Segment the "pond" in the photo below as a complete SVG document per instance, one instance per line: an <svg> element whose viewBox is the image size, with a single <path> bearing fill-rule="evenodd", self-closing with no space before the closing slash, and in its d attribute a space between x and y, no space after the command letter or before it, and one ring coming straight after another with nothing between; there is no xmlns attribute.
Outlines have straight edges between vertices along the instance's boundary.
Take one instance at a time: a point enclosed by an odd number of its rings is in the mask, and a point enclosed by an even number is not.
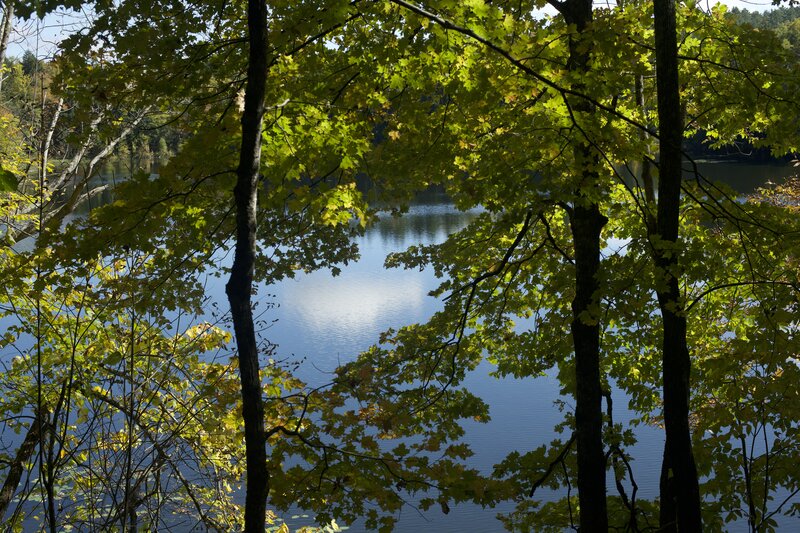
<svg viewBox="0 0 800 533"><path fill-rule="evenodd" d="M401 218L384 220L360 239L361 260L347 267L335 278L326 272L316 272L288 280L269 288L279 306L273 313L277 321L267 336L280 347L278 353L308 358L300 372L303 378L314 385L324 383L338 364L348 361L375 342L381 332L389 328L423 321L440 308L442 302L427 295L438 283L431 271L385 269L382 262L388 253L403 250L411 245L441 242L450 233L467 224L472 215L455 211L445 197L434 198L427 195L424 204L415 205ZM553 426L563 418L552 402L558 397L558 380L546 378L517 380L490 378L491 365L482 364L463 384L490 405L492 420L487 424L467 422L465 439L475 453L469 464L487 473L512 450L526 451L553 440ZM446 516L437 506L421 514L411 507L403 508L396 527L399 532L435 531L439 532L494 531L503 529L495 517L496 512L511 509L512 505L485 511L476 505L455 505ZM357 523L350 530L360 530Z"/></svg>
<svg viewBox="0 0 800 533"><path fill-rule="evenodd" d="M449 234L465 226L476 212L457 212L445 195L427 192L400 218L385 217L357 240L362 258L343 268L339 276L334 277L326 270L303 275L271 286L259 288L257 300L264 320L271 324L264 336L277 347L275 358L302 361L297 374L312 386L327 383L338 365L352 360L376 341L386 329L424 321L441 307L441 301L427 294L439 284L432 271L385 269L382 265L388 253L404 250L410 245L441 243ZM491 365L484 363L468 376L464 385L489 404L491 419L490 423L465 422L465 439L475 453L468 464L487 473L511 451L524 452L548 443L557 437L553 429L564 417L553 401L560 398L558 381L551 377L520 379L490 377ZM437 506L423 513L408 505L399 513L396 531L406 533L425 531L448 532L491 532L504 530L494 515L512 510L514 504L509 503L490 510L467 504L454 505L447 515ZM656 498L664 439L662 430L640 425L636 430L637 444L628 450L635 459L632 466L639 488L638 499ZM748 165L740 163L702 163L699 168L706 177L727 183L741 194L746 194L765 182L794 174L794 168L784 165ZM227 310L223 279L211 278L209 297ZM614 391L615 418L619 423L629 420L633 414L626 411L626 401L619 391ZM291 518L297 511L284 516L292 527L309 523ZM746 530L746 524L734 524L730 531ZM364 531L363 524L355 523L349 531ZM609 477L608 491L615 492L613 479ZM101 177L99 181L112 180L113 176Z"/></svg>
<svg viewBox="0 0 800 533"><path fill-rule="evenodd" d="M412 245L442 242L448 235L466 225L473 214L456 211L444 195L426 194L401 218L386 217L359 239L361 259L343 268L339 276L333 277L326 271L303 274L259 291L259 298L278 304L268 315L275 322L265 336L278 345L277 358L291 357L305 360L299 371L301 377L311 384L325 384L339 364L349 361L376 341L380 333L389 328L423 321L440 308L442 302L427 295L438 283L431 271L384 269L383 262L388 253L403 250ZM465 382L466 386L490 405L491 422L484 424L467 422L465 438L475 453L469 464L487 473L512 450L524 452L550 442L556 437L553 428L563 417L553 402L560 397L556 378L497 379L488 375L492 367L484 362ZM487 532L504 530L494 515L512 509L511 504L492 509L463 504L456 506L446 515L437 507L421 513L410 507L403 509L396 528L397 532ZM664 439L661 429L640 426L635 429L638 442L630 451L635 460L632 464L641 499L654 499L658 493L658 482ZM794 169L785 165L749 165L738 163L700 163L699 169L707 178L728 184L743 195L769 180L778 180L794 173ZM632 417L620 392L615 390L615 420L624 422ZM221 286L217 288L216 301L225 302ZM608 491L615 491L613 479L609 477ZM350 531L360 531L363 527L356 523Z"/></svg>

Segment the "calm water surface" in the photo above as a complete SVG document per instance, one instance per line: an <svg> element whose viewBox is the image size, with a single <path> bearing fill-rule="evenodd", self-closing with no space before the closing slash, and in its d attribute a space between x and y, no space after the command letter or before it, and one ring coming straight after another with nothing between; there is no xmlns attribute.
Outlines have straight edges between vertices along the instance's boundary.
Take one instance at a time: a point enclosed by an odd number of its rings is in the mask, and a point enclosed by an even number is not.
<svg viewBox="0 0 800 533"><path fill-rule="evenodd" d="M269 287L260 287L258 295L263 320L273 323L264 335L277 346L276 359L305 360L297 373L311 385L326 383L337 366L352 359L377 341L379 334L387 329L424 321L441 307L441 302L427 294L439 284L431 271L384 269L383 262L388 253L404 250L412 245L442 242L449 234L465 226L475 214L456 212L445 196L428 196L401 218L385 218L358 240L362 259L343 268L340 276L334 277L327 271L304 274ZM492 366L485 362L467 378L465 385L489 404L492 419L487 425L467 421L465 438L475 453L469 464L488 472L512 450L524 452L550 442L557 437L552 428L564 418L552 402L559 397L559 388L555 378L497 379L489 376ZM494 515L514 508L510 504L486 510L474 505L453 506L447 516L436 506L422 514L410 506L400 512L396 531L406 533L426 531L439 532L491 532L504 530ZM656 496L664 434L656 428L640 427L635 431L640 442L630 450L640 498L651 499ZM770 179L775 180L795 173L793 168L782 165L716 164L700 164L701 171L709 178L724 181L743 194ZM223 280L216 280L209 288L211 298L227 309ZM625 399L617 392L614 399L615 420L629 420ZM355 523L349 531L364 531L363 524ZM615 492L613 480L609 478L609 494ZM290 524L297 522L286 516Z"/></svg>
<svg viewBox="0 0 800 533"><path fill-rule="evenodd" d="M441 203L415 206L403 218L383 221L358 241L363 259L344 269L340 276L334 278L326 272L317 272L286 281L270 288L280 305L275 312L277 322L268 338L279 345L279 353L308 358L301 372L310 383L324 383L338 364L351 360L376 341L379 333L389 328L423 321L442 306L440 302L426 294L438 284L431 271L383 269L383 261L388 253L406 249L409 245L442 242L449 233L466 225L471 215L457 212L442 198ZM468 423L465 439L476 452L470 463L486 471L514 450L527 451L553 439L552 428L562 417L551 401L558 396L558 385L550 379L524 380L505 379L501 382L489 376L490 365L483 365L467 379L466 385L491 405L492 421L488 424ZM453 506L447 516L436 506L423 514L410 507L402 510L396 531L503 531L494 516L498 510L485 510L473 505ZM356 523L350 531L363 529Z"/></svg>
<svg viewBox="0 0 800 533"><path fill-rule="evenodd" d="M404 250L411 245L438 243L468 223L473 214L456 212L446 198L428 196L401 218L385 218L358 240L362 259L344 268L337 278L324 271L301 275L260 291L260 295L271 294L278 307L267 314L277 320L266 336L278 345L278 357L306 358L299 375L311 384L323 384L340 363L349 361L376 341L379 334L389 328L423 321L441 307L441 302L427 294L439 284L431 271L384 269L383 262L388 253ZM552 428L563 419L553 401L559 398L559 388L555 378L497 379L489 376L492 366L485 362L467 378L465 385L489 404L492 421L487 424L467 422L465 439L476 453L470 460L470 465L488 472L512 450L524 452L550 442L557 436ZM488 510L474 505L454 505L447 516L436 506L422 514L409 506L400 513L396 532L491 532L504 530L494 515L513 509L512 503ZM636 431L638 442L629 452L636 459L632 462L641 500L656 498L658 491L658 481L664 438L661 429L639 426ZM784 165L752 165L716 163L699 163L699 170L709 179L722 181L745 195L769 180L777 180L795 173L795 169ZM632 417L624 398L617 390L615 397L615 420L624 422ZM362 531L363 525L356 523L349 531ZM615 492L613 480L609 477L609 494Z"/></svg>
<svg viewBox="0 0 800 533"><path fill-rule="evenodd" d="M423 321L441 307L441 302L427 294L439 284L431 271L383 269L383 261L388 253L403 250L411 245L441 242L450 233L466 225L473 214L456 212L442 196L440 202L414 206L401 218L384 220L359 240L362 259L346 267L337 278L324 271L299 275L262 291L271 293L279 306L265 315L277 320L265 336L279 345L277 357L307 358L299 373L310 384L325 384L339 363L349 361L376 341L380 332L390 328ZM487 424L467 422L465 439L475 452L469 464L488 472L511 451L525 452L556 439L553 427L564 418L552 402L559 397L559 387L555 378L497 379L489 376L492 366L485 362L466 380L465 385L490 405L491 421ZM474 505L461 504L445 516L437 506L421 514L410 506L401 512L396 531L477 532L504 531L495 516L498 512L512 510L512 504L486 510ZM640 487L639 498L655 497L663 439L661 432L652 428L640 428L640 442L634 450L636 475ZM624 398L617 395L615 405L617 420L627 420ZM355 524L350 531L363 531L363 525Z"/></svg>

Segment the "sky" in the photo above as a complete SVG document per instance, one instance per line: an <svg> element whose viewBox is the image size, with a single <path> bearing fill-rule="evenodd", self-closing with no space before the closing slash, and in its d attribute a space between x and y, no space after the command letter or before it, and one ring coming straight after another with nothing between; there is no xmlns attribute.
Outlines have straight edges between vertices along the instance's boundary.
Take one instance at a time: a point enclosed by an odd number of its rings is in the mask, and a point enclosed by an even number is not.
<svg viewBox="0 0 800 533"><path fill-rule="evenodd" d="M53 54L59 41L69 34L85 25L87 18L91 14L84 12L67 12L57 15L49 15L42 21L35 20L22 23L18 21L9 44L8 55L19 57L27 50L31 50L41 58L47 58ZM730 7L736 7L753 11L762 11L774 8L770 0L726 0L722 2ZM699 5L708 10L717 0L697 0ZM595 0L595 5L606 5L613 2L613 0L603 1Z"/></svg>
<svg viewBox="0 0 800 533"><path fill-rule="evenodd" d="M737 7L741 9L747 9L750 11L762 11L774 8L771 0L726 0L728 1L722 2L730 7Z"/></svg>

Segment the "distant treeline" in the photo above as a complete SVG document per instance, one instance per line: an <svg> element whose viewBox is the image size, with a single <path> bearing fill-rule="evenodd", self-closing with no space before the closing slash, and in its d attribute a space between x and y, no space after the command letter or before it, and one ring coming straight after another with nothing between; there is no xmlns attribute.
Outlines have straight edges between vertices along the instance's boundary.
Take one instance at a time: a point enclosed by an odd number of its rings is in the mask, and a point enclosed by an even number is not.
<svg viewBox="0 0 800 533"><path fill-rule="evenodd" d="M57 61L38 59L32 51L25 51L21 57L7 56L2 58L0 72L0 153L6 166L14 166L12 160L24 161L39 148L44 133L39 130L52 122L56 108L60 107L58 126L52 133L49 150L51 160L67 160L74 155L91 122L87 117L100 108L114 109L97 126L99 141L90 147L87 154L90 158L102 149L105 142L114 137L126 117L126 107L117 105L99 90L92 91L92 101L69 97L70 91L62 88L61 92L68 96L60 105L50 86L59 83L59 66ZM137 122L134 128L114 148L112 156L136 166L140 158L152 158L164 161L176 153L188 134L165 119L163 114L153 111Z"/></svg>
<svg viewBox="0 0 800 533"><path fill-rule="evenodd" d="M762 12L751 11L734 7L729 11L729 15L738 22L744 24L749 24L755 28L776 30L783 25L791 23L800 17L800 7L780 7L776 9Z"/></svg>

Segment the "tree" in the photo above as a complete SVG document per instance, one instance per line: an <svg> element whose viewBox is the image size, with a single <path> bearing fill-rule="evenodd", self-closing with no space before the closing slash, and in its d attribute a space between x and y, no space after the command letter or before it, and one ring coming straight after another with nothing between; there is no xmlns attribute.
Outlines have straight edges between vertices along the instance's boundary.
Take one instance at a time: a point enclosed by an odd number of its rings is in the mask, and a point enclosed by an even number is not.
<svg viewBox="0 0 800 533"><path fill-rule="evenodd" d="M14 0L9 0L4 3L2 23L0 23L0 69L4 70L7 50L13 25L14 17ZM5 77L5 73L0 71L0 90Z"/></svg>
<svg viewBox="0 0 800 533"><path fill-rule="evenodd" d="M151 107L133 109L92 100L86 88L79 86L81 79L71 78L54 62L43 62L31 56L38 66L28 75L22 63L14 62L7 76L2 106L8 135L5 140L10 144L4 151L4 168L14 175L14 185L9 192L7 208L2 214L4 223L3 236L6 242L12 243L39 231L40 225L58 230L63 220L81 204L108 187L103 185L93 187L89 186L104 161L113 154L117 147L151 111Z"/></svg>
<svg viewBox="0 0 800 533"><path fill-rule="evenodd" d="M133 254L52 268L63 251L44 250L33 256L2 249L2 267L7 290L2 309L7 327L3 339L4 354L18 350L0 374L3 390L2 411L9 415L3 429L27 434L17 453L10 457L0 500L5 522L16 527L28 526L39 512L30 502L42 495L43 523L51 531L66 523L76 527L133 529L169 525L184 516L215 529L237 528L240 521L230 490L220 490L237 482L242 471L241 441L234 430L238 420L227 415L239 403L233 362L210 362L230 337L217 326L194 319L188 309L170 317L166 309L176 303L154 298L141 288L151 266L149 257ZM174 296L180 299L180 287L176 286ZM33 344L26 347L25 338L33 338Z"/></svg>
<svg viewBox="0 0 800 533"><path fill-rule="evenodd" d="M269 493L269 474L266 461L266 436L258 348L251 305L256 252L256 235L257 190L260 174L262 118L264 113L268 63L267 52L267 6L263 0L248 0L247 9L248 43L248 66L242 118L242 136L234 195L236 211L236 240L235 257L226 291L230 303L237 343L242 394L242 416L245 428L245 444L247 452L247 485L245 515L245 532L257 533L264 530L267 498Z"/></svg>
<svg viewBox="0 0 800 533"><path fill-rule="evenodd" d="M661 509L660 524L662 529L673 531L701 531L702 527L698 476L694 460L689 422L689 410L691 362L687 340L687 322L681 299L679 272L678 268L680 252L677 246L680 223L679 215L682 174L682 156L681 143L683 131L681 116L675 3L670 0L655 0L654 14L659 130L659 176L657 226L652 239L656 264L663 281L656 286L663 324L663 393L666 439L660 486Z"/></svg>
<svg viewBox="0 0 800 533"><path fill-rule="evenodd" d="M596 195L600 192L599 175L595 169L600 163L601 155L595 152L590 137L579 141L574 149L581 174L571 207L567 209L574 244L575 294L572 304L571 330L575 352L575 382L576 396L575 423L578 460L578 483L581 529L588 531L608 531L605 482L606 464L602 434L603 430L600 361L600 325L598 315L600 285L599 281L600 267L601 233L608 220L601 212ZM567 0L553 3L568 24L576 26L578 35L569 37L569 56L566 69L581 76L589 72L592 47L585 34L592 19L592 2ZM593 115L596 111L591 102L582 98L572 104L576 114ZM590 89L586 83L578 82L572 89L582 93Z"/></svg>
<svg viewBox="0 0 800 533"><path fill-rule="evenodd" d="M454 149L453 164L446 182L459 205L466 206L481 203L490 213L477 219L473 225L443 246L411 250L396 262L414 267L431 262L438 272L450 276L438 293L451 292L445 312L433 319L427 327L415 327L388 337L394 344L413 343L406 347L389 347L368 355L366 364L375 366L381 358L407 362L419 356L419 347L427 344L434 360L443 368L424 366L418 378L425 383L438 380L445 390L457 384L463 368L453 369L457 364L470 369L476 362L475 344L485 347L500 363L500 372L512 372L516 375L528 375L547 367L547 359L541 362L528 361L524 355L543 345L544 351L563 350L565 345L544 334L530 332L524 337L517 332L508 317L525 317L541 312L524 304L525 298L540 299L539 309L544 308L553 321L553 329L558 332L558 320L565 316L555 310L559 308L558 294L564 282L563 276L543 275L552 271L530 265L543 260L539 254L552 244L553 251L570 261L570 242L561 242L563 221L554 221L546 209L542 219L536 209L557 203L553 192L543 193L532 201L523 188L531 183L530 175L539 172L537 185L545 191L549 184L546 164L536 167L540 159L535 154L545 146L544 135L537 137L536 147L521 147L519 131L530 131L520 126L514 112L525 111L524 121L530 120L533 106L547 104L547 91L523 89L515 93L508 89L516 86L507 80L515 79L496 65L485 69L475 66L482 61L490 62L493 51L507 60L515 67L555 91L565 91L560 85L547 85L548 79L537 78L548 71L546 66L536 70L523 61L514 62L514 55L497 43L507 32L513 35L512 41L523 53L532 50L546 50L550 53L541 59L555 63L564 49L552 45L559 40L550 33L547 47L538 48L522 40L521 35L535 35L534 30L519 31L501 14L494 13L491 8L472 7L449 18L420 9L413 10L449 30L468 36L487 48L487 54L482 56L459 40L447 35L447 42L465 58L454 66L439 49L427 52L426 62L441 61L445 66L441 70L464 68L453 78L467 80L463 89L454 83L427 90L432 93L438 90L438 104L425 115L425 126L416 130L399 105L391 111L388 129L398 132L393 141L415 147L415 164L420 165L419 154L433 152L426 144L435 145L437 155L441 155L448 142L464 150ZM735 107L729 114L708 114L719 104L711 101L724 94L735 101L749 102L749 109L763 105L767 108L790 101L782 96L761 93L758 80L740 75L746 68L730 68L731 56L721 59L714 56L727 48L737 57L741 50L729 44L743 37L727 25L718 23L718 12L715 19L700 14L693 27L707 28L708 41L696 35L686 41L685 69L699 71L700 83L692 89L690 128L706 128L721 144L740 134L753 135L755 131L778 131L788 124L768 118L782 116L779 112L756 115L756 123L750 113L739 113ZM606 130L593 130L585 122L579 125L592 135L593 144L607 163L647 158L647 148L630 142L649 121L633 122L624 103L631 90L620 83L625 79L616 74L626 70L602 54L605 49L597 45L594 61L614 73L593 86L592 99L583 93L570 96L588 99L607 115ZM617 188L623 192L628 186L624 182L615 186L609 185L608 209L617 214L633 201L642 217L637 224L647 228L649 209L645 207L647 200L641 190L629 190L620 197ZM623 345L610 341L609 350L616 347L621 353L615 353L607 364L630 368L635 365L625 354ZM608 17L619 16L615 27L627 27L618 20L637 20L647 13L633 7ZM602 28L594 27L592 36L599 42L619 43L619 38L612 40L612 31L604 34ZM600 314L603 320L613 332L622 327L616 314ZM546 107L549 116L538 120L536 132L545 131L557 108ZM420 82L412 74L403 91L416 90ZM508 469L522 470L520 458L510 458ZM608 290L624 292L624 286L617 289L613 281L606 281ZM627 272L641 271L642 264L627 265ZM503 30L494 30L491 21L504 21ZM540 241L534 231L537 226L533 221L542 223ZM621 51L617 57L636 57L636 47L627 55ZM404 380L415 371L413 364L409 362ZM695 37L704 46L694 55ZM442 125L433 132L424 131L432 123ZM529 210L513 211L527 200ZM468 121L474 118L479 125L471 130ZM626 319L635 324L638 320L635 313ZM627 315L613 303L608 308ZM634 65L640 68L650 65L645 60ZM563 454L556 454L555 463L563 462ZM515 157L524 158L524 162L517 168ZM454 22L456 16L464 16L465 23ZM625 496L621 495L624 504L634 513ZM615 224L608 231L619 232L621 228ZM721 48L709 46L709 42L720 42ZM547 287L547 295L540 295L541 286ZM656 275L653 287L662 287ZM415 64L401 61L404 69ZM620 128L617 133L609 133L614 125ZM705 86L708 97L699 96ZM694 198L705 208L704 201L713 201ZM643 305L640 299L634 303L639 309ZM786 78L785 90L793 83ZM483 23L479 31L469 29ZM719 85L721 77L729 85ZM497 246L486 246L490 242L497 242ZM708 60L699 53L710 54ZM615 170L609 169L609 175L614 176ZM524 340L513 340L518 334ZM753 63L763 60L752 57ZM652 374L654 384L659 378ZM503 356L509 357L504 366ZM766 74L758 68L759 76ZM386 156L388 145L381 155ZM450 117L464 117L459 121ZM649 316L646 311L639 316Z"/></svg>
<svg viewBox="0 0 800 533"><path fill-rule="evenodd" d="M231 230L229 187L234 174L231 162L239 150L232 150L230 135L239 113L249 111L245 94L245 111L235 108L243 60L236 47L243 39L225 40L219 50L216 42L189 43L185 50L191 61L142 47L141 35L150 32L148 24L129 25L126 5L118 12L99 12L96 27L74 40L75 54L62 57L65 70L77 77L84 76L94 94L119 103L126 91L134 94L127 104L147 101L141 94L158 90L176 106L185 106L188 127L195 129L195 136L155 180L139 173L116 190L119 200L59 235L48 235L55 248L70 248L80 257L90 257L102 248L106 254L131 250L153 256L153 282L157 285L185 281L186 304L197 301L196 269L211 268L211 257L219 247L227 247L227 231ZM346 9L311 25L307 35L278 31L277 49L260 51L271 55L267 75L278 82L270 85L269 99L274 100L266 132L257 123L247 133L254 142L266 134L263 165L256 164L248 205L263 193L259 219L274 229L260 238L258 269L245 266L244 271L270 282L292 274L299 267L313 269L345 261L355 254L348 237L363 227L347 225L355 213L365 224L367 217L353 182L358 160L372 139L372 123L363 121L359 110L348 102L357 99L343 93L353 79L340 68L343 59L322 40L350 15ZM264 451L264 439L284 437L310 449L307 460L326 465L323 472L334 471L329 458L340 450L315 438L304 416L322 408L299 394L289 394L286 401L273 391L287 386L274 369L261 379L258 375L258 354L252 351L249 363L243 350L239 362L254 365L249 400L272 396L266 417L274 426L267 432L246 426L246 434L263 442L247 448ZM138 73L139 78L127 76L127 63L151 54L155 62L173 61L174 71L208 84L209 99L198 98L196 85L159 82L160 71ZM261 490L248 500L257 503L255 513L247 512L248 528L263 529L266 484L255 475L249 477ZM404 481L404 469L389 465L374 445L369 446L370 455L356 456L377 466L380 476ZM370 482L371 492L360 489L340 498L346 503L355 498L363 510L364 494L393 509L397 504L378 490L382 483ZM224 39L241 31L237 9L233 6L221 21L224 30L213 35ZM196 67L195 57L211 51L211 60L227 65L212 73ZM325 70L301 69L299 77L295 72L294 56L307 57L310 66L332 64L333 78ZM93 45L108 35L118 41L111 60ZM236 262L230 286L233 303L236 295L249 297L250 287L237 291L241 263ZM297 448L270 442L275 457L269 460L280 464L284 455L297 453ZM339 486L339 479L326 480L308 500L319 507L328 483ZM159 20L171 6L155 6L148 20ZM181 28L192 34L197 23L190 17L181 19ZM278 19L285 15L290 28L296 19L287 16L294 6L284 6L287 12L274 15ZM197 154L202 154L206 166L197 169ZM256 413L254 423L264 425L264 414ZM355 428L355 436L343 435L343 440L365 437ZM356 452L347 450L342 458L350 460ZM251 321L235 318L236 328ZM130 88L140 81L142 93ZM290 492L283 483L275 491ZM308 83L316 77L327 83ZM90 64L95 55L104 60ZM332 105L347 98L347 105ZM215 13L216 5L205 7Z"/></svg>
<svg viewBox="0 0 800 533"><path fill-rule="evenodd" d="M790 315L794 306L796 245L769 248L768 243L793 226L787 210L764 202L742 205L698 176L679 193L679 126L722 144L740 136L789 149L795 137L791 96L798 84L785 53L772 54L776 40L690 9L681 10L680 64L686 127L651 113L653 53L654 43L646 4L594 10L584 0L555 3L561 14L548 20L532 17L534 4L441 2L430 8L402 1L368 3L253 3L252 17L239 5L197 2L179 11L170 3L97 5L94 26L70 39L55 74L65 100L76 102L76 124L91 124L98 105L111 120L153 109L188 139L157 177L138 172L116 189L114 202L65 227L39 233L33 253L9 253L0 266L16 280L11 301L19 310L21 330L38 338L37 356L26 355L3 376L17 394L5 410L30 409L26 443L8 457L7 485L16 485L25 468L38 478L48 528L67 522L132 529L184 511L209 527L241 528L232 485L241 477L241 454L226 462L214 455L247 446L249 486L244 520L247 530L263 530L268 505L315 510L320 523L366 517L367 527L388 529L405 493L421 493L421 508L470 500L488 506L513 498L520 506L503 521L509 528L562 530L579 522L582 529L638 528L656 515L656 503L638 501L627 447L635 440L630 428L614 420L614 382L626 392L642 421L655 422L667 414L670 465L675 466L675 418L683 452L689 451L688 410L717 433L694 433L703 490L721 497L708 513L737 513L743 504L752 528L766 527L788 504L770 502L775 486L797 490L796 476L782 473L796 447L792 426L764 406L783 397L797 370L761 349L794 354ZM437 294L449 294L444 309L428 322L387 332L376 347L339 369L331 383L311 390L282 370L252 322L253 287L309 270L340 265L358 254L350 239L372 218L355 183L362 172L396 205L430 183L443 185L460 208L482 207L470 226L437 246L415 248L389 259L390 265L431 266L444 278ZM497 364L497 373L531 378L551 369L576 401L575 412L565 407L561 439L529 453L511 453L490 476L470 468L461 419L487 420L487 407L461 383L484 357ZM225 333L201 322L183 334L170 330L170 312L203 312L203 273L227 272L239 356L221 367L199 361L205 348L227 346ZM661 339L667 364L672 360L666 341L677 340L681 365L692 345L700 380L659 396ZM624 177L621 166L650 158L650 123L663 128L658 218L651 185ZM203 465L196 485L180 481L183 465L167 465L155 443ZM81 453L100 464L117 487L85 482ZM580 494L543 502L539 488L571 485L576 475ZM231 377L238 363L244 379L244 424ZM80 506L58 511L60 481ZM745 444L766 434L776 427L762 454ZM72 409L86 413L88 429L70 427ZM605 495L606 468L612 468L617 495ZM37 448L42 461L34 468L21 467ZM92 131L109 143L104 117ZM658 314L673 327L678 335L662 334ZM147 366L166 353L176 364ZM84 331L80 343L62 332ZM611 237L622 239L621 250L611 250ZM235 245L233 266L222 258ZM99 256L127 262L108 266ZM674 82L659 95L676 95Z"/></svg>

